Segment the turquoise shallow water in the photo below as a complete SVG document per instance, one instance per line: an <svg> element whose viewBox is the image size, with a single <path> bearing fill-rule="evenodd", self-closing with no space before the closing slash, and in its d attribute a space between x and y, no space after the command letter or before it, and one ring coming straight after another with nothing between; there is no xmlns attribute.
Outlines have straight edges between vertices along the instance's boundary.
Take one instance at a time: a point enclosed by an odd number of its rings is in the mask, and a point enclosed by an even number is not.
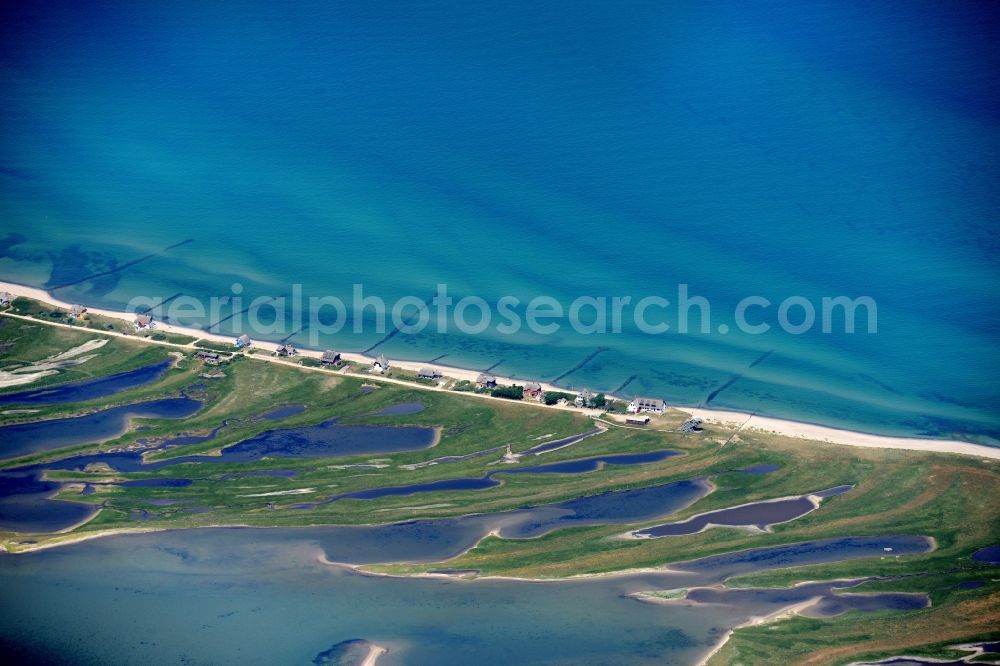
<svg viewBox="0 0 1000 666"><path fill-rule="evenodd" d="M392 357L449 363L580 387L656 394L672 402L738 409L877 432L996 441L998 434L997 270L998 24L990 4L875 3L863 10L833 2L776 2L750 9L737 3L586 3L571 11L529 3L422 3L405 8L298 5L294 11L252 1L217 7L112 2L98 11L63 3L6 9L0 58L0 278L56 289L61 298L119 307L135 296L223 296L239 281L245 297L286 294L298 282L307 296L334 295L349 300L354 282L389 302L408 294L425 300L443 282L456 297L551 296L566 305L579 296L662 295L675 302L678 282L712 302L710 333L648 335L627 324L621 334L501 332L398 335L377 348ZM735 303L754 294L778 304L789 296L871 296L878 304L878 333L741 334L732 324ZM383 338L370 327L318 339L318 344L355 352Z"/></svg>

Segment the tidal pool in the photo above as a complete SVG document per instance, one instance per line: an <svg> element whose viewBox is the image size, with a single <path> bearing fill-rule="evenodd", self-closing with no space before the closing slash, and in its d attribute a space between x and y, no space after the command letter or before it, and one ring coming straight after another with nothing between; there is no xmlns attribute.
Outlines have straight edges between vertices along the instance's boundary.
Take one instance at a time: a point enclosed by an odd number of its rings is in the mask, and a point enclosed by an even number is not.
<svg viewBox="0 0 1000 666"><path fill-rule="evenodd" d="M797 497L763 501L712 511L697 515L683 521L650 527L633 532L634 537L655 538L695 534L711 527L719 526L748 528L766 531L772 525L789 521L803 516L819 507L819 503L817 499L847 492L852 486L840 486L826 490Z"/></svg>
<svg viewBox="0 0 1000 666"><path fill-rule="evenodd" d="M346 455L359 452L379 452L425 448L433 444L436 438L435 429L422 427L342 426L327 422L316 426L284 430L272 430L224 449L221 456L189 456L151 463L143 463L143 450L90 454L16 468L0 473L0 527L20 533L36 533L56 531L79 523L93 515L97 509L87 504L51 499L61 484L39 480L45 470L81 470L90 465L104 465L117 472L148 472L184 463L197 462L211 463L256 461L268 456L289 458ZM5 447L12 446L17 451L32 447L37 450L48 444L52 448L114 437L124 429L127 419L136 416L188 415L202 404L187 397L123 407L83 417L0 428L0 435L14 428L12 441L2 440ZM114 484L126 487L185 487L193 481L186 478L155 478L124 481ZM296 470L252 470L224 475L224 479L259 476L293 477ZM178 437L164 442L160 447L207 441L215 437L222 425L207 435ZM48 436L51 440L35 441L34 436ZM84 492L93 493L95 488L91 484Z"/></svg>
<svg viewBox="0 0 1000 666"><path fill-rule="evenodd" d="M757 616L767 616L789 606L812 601L810 605L800 609L799 614L808 617L832 617L850 611L873 612L883 610L914 610L929 607L930 598L925 593L903 593L889 592L867 593L849 593L845 591L871 579L856 579L830 582L815 582L798 585L788 588L715 588L702 587L690 589L682 600L666 601L662 603L677 603L718 604L736 606L752 612Z"/></svg>
<svg viewBox="0 0 1000 666"><path fill-rule="evenodd" d="M161 362L129 371L88 380L84 380L2 395L0 395L0 404L52 404L83 401L108 396L158 380L173 363L173 359L166 359Z"/></svg>
<svg viewBox="0 0 1000 666"><path fill-rule="evenodd" d="M992 657L1000 652L1000 642L974 642L949 646L954 650L970 653L959 660L943 660L932 658L925 659L920 657L906 656L893 657L873 662L854 662L848 666L965 666L969 664L984 664L995 663L995 661L987 661L976 658L982 655Z"/></svg>
<svg viewBox="0 0 1000 666"><path fill-rule="evenodd" d="M437 435L433 428L416 426L397 427L391 426L348 426L329 421L317 425L281 430L269 430L223 449L220 456L198 455L184 456L156 462L143 462L143 453L183 444L201 443L214 439L224 425L214 429L208 434L176 437L163 442L160 446L142 451L130 451L90 454L65 458L60 460L15 468L19 471L33 471L63 469L80 470L91 464L106 464L116 472L145 472L190 462L210 463L254 462L266 457L287 458L335 457L369 453L384 453L425 449L433 445ZM88 417L66 420L66 429L71 431L70 425ZM96 428L89 428L86 424L82 427L90 437L95 434ZM250 475L272 473L266 470L245 472ZM88 436L85 441L93 441Z"/></svg>
<svg viewBox="0 0 1000 666"><path fill-rule="evenodd" d="M218 463L253 462L268 457L293 458L318 458L421 450L433 446L438 436L434 428L418 426L359 426L338 424L334 419L316 425L285 429L270 430L222 449L220 456L185 456L143 466L147 469L192 462Z"/></svg>
<svg viewBox="0 0 1000 666"><path fill-rule="evenodd" d="M63 530L90 519L96 512L98 508L88 504L50 499L58 490L61 484L40 480L35 474L22 474L0 473L0 530L22 533L49 533Z"/></svg>
<svg viewBox="0 0 1000 666"><path fill-rule="evenodd" d="M885 548L892 548L895 555L909 555L931 552L934 543L927 537L907 535L888 535L875 537L849 537L833 538L769 547L752 548L674 564L670 566L671 570L680 573L690 572L705 575L712 585L728 578L752 572L812 564L819 564L863 558L883 556Z"/></svg>
<svg viewBox="0 0 1000 666"><path fill-rule="evenodd" d="M306 409L304 405L284 405L286 406L281 406L262 414L259 418L266 420L277 420L302 413Z"/></svg>
<svg viewBox="0 0 1000 666"><path fill-rule="evenodd" d="M337 562L364 563L403 561L438 561L448 559L466 551L491 532L497 532L502 538L519 539L538 537L563 527L637 522L667 515L687 506L708 493L709 487L705 480L695 479L642 488L607 492L592 496L572 499L564 502L489 514L476 514L454 518L418 520L386 525L339 527L330 533L344 537L332 539L327 546L330 559ZM299 504L292 508L312 509L313 504Z"/></svg>
<svg viewBox="0 0 1000 666"><path fill-rule="evenodd" d="M615 454L528 467L507 469L500 468L487 474L483 477L448 479L409 485L373 488L334 495L321 502L326 503L347 499L369 500L392 496L405 496L432 492L464 490L483 490L499 486L502 482L495 477L501 474L576 474L597 471L607 464L614 465L635 465L661 461L680 454L676 451L665 450L636 454ZM294 508L316 507L317 503L299 505Z"/></svg>
<svg viewBox="0 0 1000 666"><path fill-rule="evenodd" d="M119 436L125 432L130 419L138 417L147 418L180 419L194 414L202 406L201 402L187 397L177 398L168 398L117 407L82 416L33 422L0 427L0 458L9 458L76 445L103 442Z"/></svg>
<svg viewBox="0 0 1000 666"><path fill-rule="evenodd" d="M991 564L1000 564L1000 544L999 544L981 548L972 555L972 559L975 561Z"/></svg>
<svg viewBox="0 0 1000 666"><path fill-rule="evenodd" d="M633 465L657 462L680 455L680 452L671 450L662 450L652 452L632 454L614 454L547 464L530 467L501 470L494 473L523 474L576 474L592 472L601 469L606 465Z"/></svg>

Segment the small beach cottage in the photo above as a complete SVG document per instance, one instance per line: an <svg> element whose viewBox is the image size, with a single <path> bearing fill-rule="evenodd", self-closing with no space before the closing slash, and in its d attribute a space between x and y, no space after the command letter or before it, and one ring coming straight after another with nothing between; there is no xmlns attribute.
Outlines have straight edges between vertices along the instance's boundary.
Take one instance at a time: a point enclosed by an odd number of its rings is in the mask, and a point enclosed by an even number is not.
<svg viewBox="0 0 1000 666"><path fill-rule="evenodd" d="M218 362L221 356L217 353L205 350L200 350L196 353L196 357L204 361L213 361Z"/></svg>
<svg viewBox="0 0 1000 666"><path fill-rule="evenodd" d="M535 399L537 400L541 398L543 392L540 384L536 382L529 382L524 385L523 392L525 397Z"/></svg>
<svg viewBox="0 0 1000 666"><path fill-rule="evenodd" d="M435 369L426 367L420 369L417 374L418 378L423 379L438 379L443 375Z"/></svg>
<svg viewBox="0 0 1000 666"><path fill-rule="evenodd" d="M497 385L497 380L495 376L487 373L480 373L477 378L476 383L478 388L495 388Z"/></svg>
<svg viewBox="0 0 1000 666"><path fill-rule="evenodd" d="M383 374L390 369L390 365L384 354L380 354L373 362L371 372L381 374Z"/></svg>
<svg viewBox="0 0 1000 666"><path fill-rule="evenodd" d="M0 306L4 306L8 305L13 301L14 297L11 293L4 291L0 293Z"/></svg>
<svg viewBox="0 0 1000 666"><path fill-rule="evenodd" d="M321 359L321 363L325 365L334 365L341 360L341 354L332 350L325 350L322 355Z"/></svg>
<svg viewBox="0 0 1000 666"><path fill-rule="evenodd" d="M80 304L74 304L70 310L70 318L82 318L87 311L86 307Z"/></svg>
<svg viewBox="0 0 1000 666"><path fill-rule="evenodd" d="M243 334L236 339L234 343L236 347L241 348L248 348L253 344L247 334Z"/></svg>
<svg viewBox="0 0 1000 666"><path fill-rule="evenodd" d="M592 406L595 395L587 389L584 389L580 394L575 397L574 404L578 407L588 407Z"/></svg>
<svg viewBox="0 0 1000 666"><path fill-rule="evenodd" d="M136 314L134 321L134 325L137 330L142 330L152 328L153 322L153 316L146 314Z"/></svg>
<svg viewBox="0 0 1000 666"><path fill-rule="evenodd" d="M291 345L279 345L274 352L275 355L281 357L286 357L293 356L298 354L297 350Z"/></svg>

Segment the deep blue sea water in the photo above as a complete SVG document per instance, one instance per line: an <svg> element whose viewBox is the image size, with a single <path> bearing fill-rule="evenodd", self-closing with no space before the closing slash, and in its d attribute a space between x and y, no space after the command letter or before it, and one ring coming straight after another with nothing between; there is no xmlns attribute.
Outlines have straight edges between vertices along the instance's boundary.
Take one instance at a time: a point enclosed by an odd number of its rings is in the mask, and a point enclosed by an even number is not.
<svg viewBox="0 0 1000 666"><path fill-rule="evenodd" d="M621 334L501 332L397 335L376 349L392 357L439 361L576 387L658 395L675 404L707 404L878 432L995 440L1000 434L997 337L1000 74L999 25L992 2L669 2L547 4L476 1L407 4L263 3L21 3L4 8L0 57L0 278L46 287L64 299L120 308L134 296L210 298L241 282L243 299L286 294L299 282L306 296L334 295L349 301L353 283L390 302L409 294L425 300L444 282L454 297L551 296L566 305L579 296L663 296L676 303L678 282L712 302L711 332L645 334L627 322ZM790 333L743 334L731 314L740 298L761 295L775 305L750 317L773 323L778 302L797 294L817 305L823 296L871 296L878 305L878 333ZM362 334L346 330L316 342L345 351L366 350L383 337L368 323ZM281 339L299 328L292 325L260 336ZM218 318L174 317L179 322L207 324ZM308 329L291 338L307 345Z"/></svg>

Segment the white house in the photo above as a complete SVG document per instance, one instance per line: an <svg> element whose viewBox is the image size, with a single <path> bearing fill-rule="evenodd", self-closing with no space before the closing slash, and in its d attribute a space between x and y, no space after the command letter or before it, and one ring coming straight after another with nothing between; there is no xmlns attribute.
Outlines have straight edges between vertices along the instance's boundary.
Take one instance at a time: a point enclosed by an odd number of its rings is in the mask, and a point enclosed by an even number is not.
<svg viewBox="0 0 1000 666"><path fill-rule="evenodd" d="M662 414L665 410L666 405L663 400L652 398L637 396L626 406L629 413L645 413Z"/></svg>

